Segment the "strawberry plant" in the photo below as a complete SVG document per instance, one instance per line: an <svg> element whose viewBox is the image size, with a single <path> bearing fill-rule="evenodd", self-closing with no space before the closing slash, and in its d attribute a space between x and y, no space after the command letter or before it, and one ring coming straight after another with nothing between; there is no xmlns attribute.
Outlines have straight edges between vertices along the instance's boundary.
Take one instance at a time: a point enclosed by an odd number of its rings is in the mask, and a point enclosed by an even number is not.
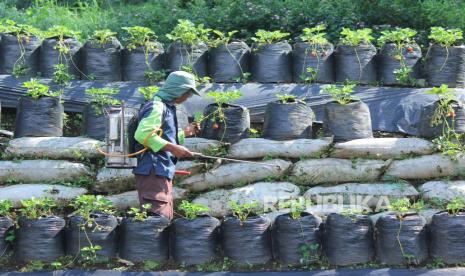
<svg viewBox="0 0 465 276"><path fill-rule="evenodd" d="M261 135L260 131L254 128L250 128L249 131L249 137L252 138L259 138Z"/></svg>
<svg viewBox="0 0 465 276"><path fill-rule="evenodd" d="M428 37L431 41L434 44L438 44L442 46L443 47L448 47L459 44L463 38L463 32L459 29L445 29L442 27L431 27L431 32L429 36Z"/></svg>
<svg viewBox="0 0 465 276"><path fill-rule="evenodd" d="M161 70L155 71L149 68L146 71L144 74L145 78L148 83L153 83L160 82L164 80L166 76L166 72L165 70Z"/></svg>
<svg viewBox="0 0 465 276"><path fill-rule="evenodd" d="M272 31L268 31L260 29L255 33L255 37L250 38L255 42L258 43L259 46L263 45L270 44L280 41L284 39L290 35L290 33L282 32L280 30Z"/></svg>
<svg viewBox="0 0 465 276"><path fill-rule="evenodd" d="M0 217L8 217L12 214L13 204L11 200L0 200Z"/></svg>
<svg viewBox="0 0 465 276"><path fill-rule="evenodd" d="M302 41L308 43L312 45L320 45L320 46L329 44L329 42L326 38L326 33L322 31L326 30L326 26L323 24L321 24L311 28L305 28L303 29L303 33L300 37Z"/></svg>
<svg viewBox="0 0 465 276"><path fill-rule="evenodd" d="M91 227L95 222L93 215L94 213L98 213L113 214L114 210L113 203L109 200L100 195L95 196L93 195L81 195L76 197L74 201L70 204L76 210L74 214L83 217L84 220L83 227Z"/></svg>
<svg viewBox="0 0 465 276"><path fill-rule="evenodd" d="M321 24L311 28L304 28L303 33L300 37L303 42L310 44L311 48L305 50L305 59L309 54L309 50L311 57L317 58L317 64L316 68L309 67L303 68L302 73L300 77L303 81L307 83L311 83L315 81L319 70L320 62L320 57L327 56L324 48L325 45L329 45L329 41L325 38L326 34L327 33L323 32L326 28L325 24ZM306 64L304 61L304 66ZM307 75L304 71L306 71Z"/></svg>
<svg viewBox="0 0 465 276"><path fill-rule="evenodd" d="M102 47L116 38L117 33L112 31L108 29L104 29L102 30L98 30L94 31L93 35L91 36L91 40L96 42L101 47Z"/></svg>
<svg viewBox="0 0 465 276"><path fill-rule="evenodd" d="M153 206L150 204L145 204L141 206L142 208L131 207L130 210L129 212L128 210L128 214L134 217L134 220L139 221L145 221L148 217L147 210L151 210L149 209Z"/></svg>
<svg viewBox="0 0 465 276"><path fill-rule="evenodd" d="M447 204L446 209L451 215L456 215L465 208L465 204L463 198L457 197Z"/></svg>
<svg viewBox="0 0 465 276"><path fill-rule="evenodd" d="M148 101L152 100L155 94L159 91L159 87L157 86L148 86L146 87L140 87L138 90L144 97L146 101Z"/></svg>
<svg viewBox="0 0 465 276"><path fill-rule="evenodd" d="M56 202L50 198L44 198L38 199L33 197L28 200L21 200L21 204L22 206L19 210L22 216L26 217L28 219L38 219L44 217L52 216L54 211L57 206Z"/></svg>
<svg viewBox="0 0 465 276"><path fill-rule="evenodd" d="M24 82L23 81L22 87L26 88L27 95L36 100L43 97L59 97L61 94L58 92L52 92L50 91L50 87L48 85L42 84L36 79L31 79L30 81Z"/></svg>
<svg viewBox="0 0 465 276"><path fill-rule="evenodd" d="M216 38L210 41L209 44L212 48L216 48L220 46L226 46L232 41L232 37L239 31L235 30L231 31L226 33L226 34L218 30L212 30L212 32L215 36L216 34Z"/></svg>
<svg viewBox="0 0 465 276"><path fill-rule="evenodd" d="M230 201L229 203L233 213L233 216L240 220L241 222L246 221L250 214L258 212L258 208L259 206L258 202L255 202L240 204L239 203L234 201Z"/></svg>
<svg viewBox="0 0 465 276"><path fill-rule="evenodd" d="M96 114L98 115L102 115L103 113L103 109L105 106L114 105L119 105L120 101L116 99L113 99L112 96L118 93L119 93L119 89L115 88L110 88L106 87L104 88L90 88L85 90L85 94L90 96L91 98L91 104L94 108Z"/></svg>
<svg viewBox="0 0 465 276"><path fill-rule="evenodd" d="M305 201L302 197L298 199L294 199L283 202L279 204L280 209L284 208L288 208L290 209L289 214L290 217L295 220L299 219L306 210L306 206Z"/></svg>
<svg viewBox="0 0 465 276"><path fill-rule="evenodd" d="M372 30L368 28L361 29L357 30L351 30L347 28L343 28L341 32L342 37L340 43L344 45L348 45L354 47L356 47L365 44L370 44L373 39L374 41L374 37L370 34L372 34Z"/></svg>
<svg viewBox="0 0 465 276"><path fill-rule="evenodd" d="M298 101L295 95L285 94L276 94L277 97L280 102L284 104L287 103L293 103Z"/></svg>
<svg viewBox="0 0 465 276"><path fill-rule="evenodd" d="M178 208L184 215L184 217L190 220L196 219L199 216L203 215L211 210L207 206L200 204L191 203L186 200L183 200L179 206Z"/></svg>
<svg viewBox="0 0 465 276"><path fill-rule="evenodd" d="M321 92L330 94L333 99L337 102L342 105L346 105L347 104L354 100L353 96L352 98L353 88L357 85L355 84L346 84L342 86L332 85L328 85L321 90L323 91Z"/></svg>
<svg viewBox="0 0 465 276"><path fill-rule="evenodd" d="M207 43L209 40L209 34L212 29L204 28L203 23L196 26L193 22L184 19L180 19L175 27L170 34L167 34L166 37L170 40L174 42L180 42L187 46L192 46L197 45L201 43Z"/></svg>

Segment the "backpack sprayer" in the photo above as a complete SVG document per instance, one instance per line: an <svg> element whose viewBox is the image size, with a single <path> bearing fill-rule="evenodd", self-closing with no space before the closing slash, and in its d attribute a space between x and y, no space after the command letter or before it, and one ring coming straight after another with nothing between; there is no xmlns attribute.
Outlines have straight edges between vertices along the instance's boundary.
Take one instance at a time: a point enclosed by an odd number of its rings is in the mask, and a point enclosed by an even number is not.
<svg viewBox="0 0 465 276"><path fill-rule="evenodd" d="M162 136L163 132L161 129L155 129L144 139L143 144L144 148L136 152L130 153L130 146L128 128L130 121L138 116L138 109L125 107L124 102L123 101L120 107L110 107L108 112L106 130L106 152L98 147L97 151L105 156L105 167L110 168L133 168L137 166L137 158L134 157L145 152L149 149L147 145L148 139L154 135ZM210 156L194 152L194 157L229 161L254 164L258 164L266 166L280 167L276 165L266 163L243 160ZM176 171L175 173L179 175L190 175L192 172L184 171Z"/></svg>

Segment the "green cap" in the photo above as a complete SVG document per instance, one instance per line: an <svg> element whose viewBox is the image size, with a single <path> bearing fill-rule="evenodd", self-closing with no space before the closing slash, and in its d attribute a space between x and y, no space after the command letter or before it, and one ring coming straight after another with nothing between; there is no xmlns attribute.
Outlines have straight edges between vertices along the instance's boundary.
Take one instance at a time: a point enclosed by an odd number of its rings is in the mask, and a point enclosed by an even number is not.
<svg viewBox="0 0 465 276"><path fill-rule="evenodd" d="M184 94L190 90L195 94L201 96L197 89L195 80L194 75L187 72L181 71L175 71L170 73L167 78L164 85L160 89L156 95L161 98L168 101L172 101L180 97Z"/></svg>

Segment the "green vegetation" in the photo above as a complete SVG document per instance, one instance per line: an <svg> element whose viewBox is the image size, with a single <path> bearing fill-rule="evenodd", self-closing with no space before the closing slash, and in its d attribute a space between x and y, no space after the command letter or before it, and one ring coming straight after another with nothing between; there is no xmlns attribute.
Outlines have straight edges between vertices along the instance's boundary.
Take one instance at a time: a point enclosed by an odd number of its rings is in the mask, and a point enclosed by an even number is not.
<svg viewBox="0 0 465 276"><path fill-rule="evenodd" d="M187 200L183 200L179 206L178 209L183 213L185 218L192 220L192 219L196 219L198 216L203 215L209 212L210 210L208 207L201 204L197 204L188 202Z"/></svg>
<svg viewBox="0 0 465 276"><path fill-rule="evenodd" d="M78 216L82 216L84 218L83 227L91 227L96 222L92 214L99 212L107 214L113 214L114 210L112 202L100 195L95 196L93 195L79 195L70 205L77 210L73 213Z"/></svg>
<svg viewBox="0 0 465 276"><path fill-rule="evenodd" d="M149 101L153 99L154 95L158 92L159 88L158 86L148 86L146 87L139 87L138 91L144 96L145 100Z"/></svg>
<svg viewBox="0 0 465 276"><path fill-rule="evenodd" d="M0 217L8 217L12 214L13 204L10 200L0 200Z"/></svg>
<svg viewBox="0 0 465 276"><path fill-rule="evenodd" d="M321 90L323 91L321 92L330 94L333 99L337 102L342 105L346 105L347 104L354 100L353 96L352 98L353 88L357 85L355 84L346 84L342 86L332 85L328 85Z"/></svg>
<svg viewBox="0 0 465 276"><path fill-rule="evenodd" d="M427 37L430 39L432 43L441 45L441 46L445 47L449 47L457 44L460 43L463 38L463 32L459 29L447 29L440 27L433 27L432 26L430 35Z"/></svg>
<svg viewBox="0 0 465 276"><path fill-rule="evenodd" d="M282 32L278 30L276 31L268 31L260 29L255 33L255 37L250 38L255 42L258 43L259 46L273 43L278 42L288 37L289 37L290 33Z"/></svg>
<svg viewBox="0 0 465 276"><path fill-rule="evenodd" d="M22 216L26 217L28 219L38 219L42 217L46 217L51 216L55 213L52 212L56 209L57 205L55 201L49 198L45 198L37 199L33 197L28 200L22 200L21 202L22 208L19 210Z"/></svg>
<svg viewBox="0 0 465 276"><path fill-rule="evenodd" d="M246 221L249 216L253 213L257 213L259 205L258 202L255 202L240 204L239 203L234 201L230 201L229 203L233 213L233 216L240 220L241 221Z"/></svg>
<svg viewBox="0 0 465 276"><path fill-rule="evenodd" d="M30 81L24 82L22 86L26 89L27 95L36 100L43 97L58 97L62 94L58 92L51 92L49 86L41 83L36 79L31 79Z"/></svg>
<svg viewBox="0 0 465 276"><path fill-rule="evenodd" d="M114 105L119 105L120 101L116 99L112 98L112 96L118 93L119 93L119 89L106 87L104 88L92 88L86 89L85 94L90 96L91 98L91 104L94 108L95 111L97 115L99 115L103 114L103 109L105 106Z"/></svg>
<svg viewBox="0 0 465 276"><path fill-rule="evenodd" d="M104 30L95 30L91 38L92 40L97 42L100 47L102 47L106 44L110 42L116 38L117 33L112 31L108 29L104 29Z"/></svg>
<svg viewBox="0 0 465 276"><path fill-rule="evenodd" d="M129 212L128 210L128 214L134 217L134 220L139 221L145 221L148 217L147 210L148 210L153 206L150 204L146 204L142 205L142 210L140 209L141 208L131 207Z"/></svg>
<svg viewBox="0 0 465 276"><path fill-rule="evenodd" d="M456 198L455 198L450 202L447 204L446 208L450 215L456 215L460 212L464 210L465 206L464 200L462 198L458 197Z"/></svg>
<svg viewBox="0 0 465 276"><path fill-rule="evenodd" d="M277 97L279 102L283 103L292 103L297 101L297 100L295 95L285 94L276 94Z"/></svg>
<svg viewBox="0 0 465 276"><path fill-rule="evenodd" d="M368 28L360 29L356 30L352 30L348 28L342 28L344 29L340 32L342 37L340 43L340 44L347 45L355 47L360 45L369 44L370 44L373 39L374 41L374 37L372 35L372 30Z"/></svg>

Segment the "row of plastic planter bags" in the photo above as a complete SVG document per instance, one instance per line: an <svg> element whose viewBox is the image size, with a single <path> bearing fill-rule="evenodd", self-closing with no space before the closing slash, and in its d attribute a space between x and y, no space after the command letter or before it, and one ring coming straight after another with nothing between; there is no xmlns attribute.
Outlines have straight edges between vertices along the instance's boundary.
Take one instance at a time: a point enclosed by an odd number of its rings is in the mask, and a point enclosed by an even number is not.
<svg viewBox="0 0 465 276"><path fill-rule="evenodd" d="M145 81L147 69L154 71L164 70L169 71L179 70L185 65L191 66L199 77L210 76L213 82L238 82L244 79L245 73L250 72L250 81L268 83L287 82L302 82L310 77L314 81L323 83L342 82L349 80L357 81L362 84L370 84L378 82L387 85L400 85L393 71L400 68L400 62L395 56L395 44L386 44L377 54L377 49L371 44L355 46L339 45L336 49L331 45L319 46L316 54L313 46L307 43L296 43L293 47L285 41L273 43L251 48L245 42L232 42L209 50L205 43L194 46L186 46L179 42L171 44L165 53L161 44L154 50L148 53L148 68L144 48L140 47L130 50L124 49L119 41L115 38L103 45L89 41L82 46L80 42L73 38L67 38L63 41L70 49L65 62L76 79L88 79L108 81ZM17 37L10 34L2 34L0 45L0 74L13 74L15 66L20 58L28 69L27 76L39 75L46 78L52 78L55 70L54 66L60 62L60 53L56 46L59 39L51 38L42 41L34 37L23 41L23 45L19 45ZM462 46L443 47L435 45L430 49L426 63L426 78L429 85L434 86L447 83L451 87L463 87L465 83L465 70L459 65L465 62L465 53ZM422 76L420 62L422 56L421 49L417 45L410 51L403 51L406 66L412 69L411 77L418 78ZM308 71L308 66L314 70Z"/></svg>
<svg viewBox="0 0 465 276"><path fill-rule="evenodd" d="M232 217L226 217L222 222L216 218L208 216L199 216L192 219L178 218L171 223L164 217L150 216L144 220L139 221L132 218L123 218L121 222L114 216L101 213L94 213L92 223L83 225L84 217L72 216L66 225L64 218L55 216L43 217L39 219L28 219L21 217L15 230L15 238L13 248L15 260L21 264L36 260L51 262L65 255L79 256L81 248L98 245L97 255L104 259L118 257L134 262L142 262L146 260L165 262L171 257L175 262L188 265L208 263L223 256L238 264L265 264L273 259L287 265L311 264L320 260L324 255L331 265L344 266L370 262L376 260L383 264L394 265L424 263L430 257L451 264L465 261L465 222L463 214L449 215L446 211L434 215L431 223L427 225L425 218L416 214L410 214L398 217L398 214L385 214L378 219L375 226L368 215L354 215L330 214L324 223L319 217L304 213L298 218L293 218L288 214L278 216L272 226L269 218L261 216L252 216L242 220ZM0 252L7 252L7 245L5 239L8 229L14 228L12 220L0 216Z"/></svg>

